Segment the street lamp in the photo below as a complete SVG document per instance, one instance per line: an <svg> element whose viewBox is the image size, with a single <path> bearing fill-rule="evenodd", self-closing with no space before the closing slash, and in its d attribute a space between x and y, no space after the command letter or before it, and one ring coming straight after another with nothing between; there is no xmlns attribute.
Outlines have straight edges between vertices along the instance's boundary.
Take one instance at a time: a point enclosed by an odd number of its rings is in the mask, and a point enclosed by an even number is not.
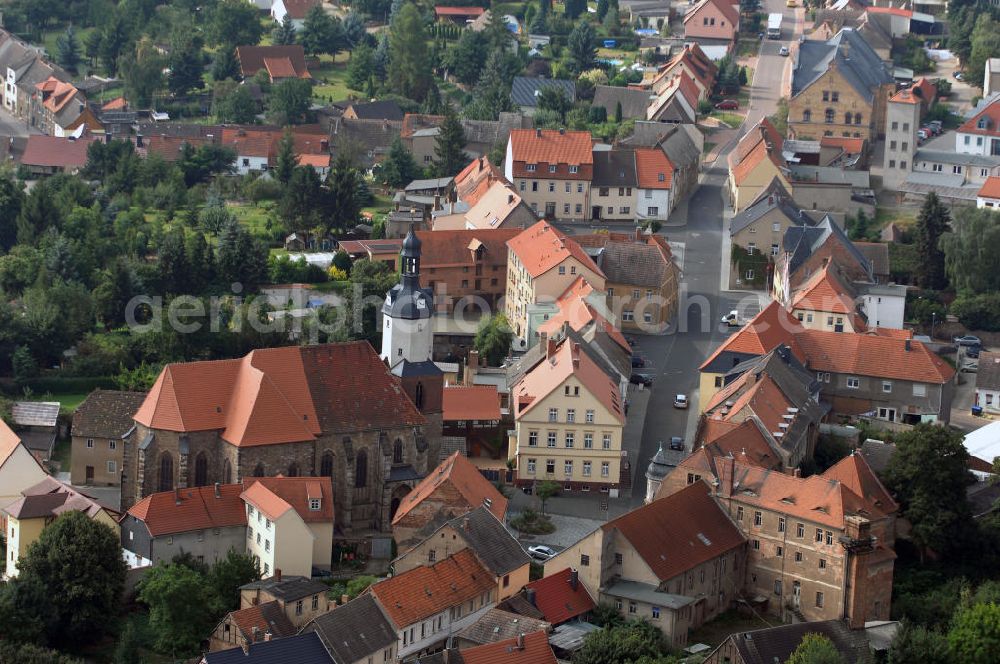
<svg viewBox="0 0 1000 664"><path fill-rule="evenodd" d="M930 338L932 342L934 338L934 329L936 321L936 312L932 310L932 323L931 325Z"/></svg>

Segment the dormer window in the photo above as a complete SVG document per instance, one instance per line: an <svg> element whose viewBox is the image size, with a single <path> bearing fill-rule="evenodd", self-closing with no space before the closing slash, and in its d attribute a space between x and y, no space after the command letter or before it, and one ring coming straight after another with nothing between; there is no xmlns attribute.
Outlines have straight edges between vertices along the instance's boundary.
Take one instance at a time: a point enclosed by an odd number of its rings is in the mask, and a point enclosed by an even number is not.
<svg viewBox="0 0 1000 664"><path fill-rule="evenodd" d="M554 165L549 165L549 173L555 173L557 169L557 165L552 164Z"/></svg>
<svg viewBox="0 0 1000 664"><path fill-rule="evenodd" d="M658 181L660 182L664 182L665 180L665 174L661 172L662 173L658 173Z"/></svg>
<svg viewBox="0 0 1000 664"><path fill-rule="evenodd" d="M526 167L526 171L529 172L535 172L536 170L536 164L527 164Z"/></svg>
<svg viewBox="0 0 1000 664"><path fill-rule="evenodd" d="M977 124L977 128L982 129L986 129L988 125L988 120L986 117L982 117L978 120Z"/></svg>
<svg viewBox="0 0 1000 664"><path fill-rule="evenodd" d="M321 506L321 498L309 498L309 511L319 511Z"/></svg>
<svg viewBox="0 0 1000 664"><path fill-rule="evenodd" d="M569 166L569 173L574 174L578 173L578 166L574 166L573 165Z"/></svg>

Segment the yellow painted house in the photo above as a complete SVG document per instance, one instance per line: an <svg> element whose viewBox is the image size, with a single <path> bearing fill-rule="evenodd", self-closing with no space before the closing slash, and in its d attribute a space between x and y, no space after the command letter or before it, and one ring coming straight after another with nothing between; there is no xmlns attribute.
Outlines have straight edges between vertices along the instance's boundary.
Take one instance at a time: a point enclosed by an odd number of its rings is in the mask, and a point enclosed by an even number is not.
<svg viewBox="0 0 1000 664"><path fill-rule="evenodd" d="M48 475L38 461L21 441L17 434L0 418L0 510L20 499L23 491L32 487L45 479ZM0 526L4 524L5 514L0 511Z"/></svg>
<svg viewBox="0 0 1000 664"><path fill-rule="evenodd" d="M783 139L768 119L764 118L756 126L746 133L728 157L729 174L727 183L731 204L736 212L740 211L758 198L762 191L769 187L775 179L787 191L792 191L786 162L782 156Z"/></svg>
<svg viewBox="0 0 1000 664"><path fill-rule="evenodd" d="M32 543L40 537L44 529L62 514L74 511L84 512L92 519L110 527L118 538L119 527L116 513L102 506L90 497L83 494L51 477L45 477L41 482L23 491L20 498L3 509L6 516L7 555L4 578L8 579L18 576L17 564Z"/></svg>

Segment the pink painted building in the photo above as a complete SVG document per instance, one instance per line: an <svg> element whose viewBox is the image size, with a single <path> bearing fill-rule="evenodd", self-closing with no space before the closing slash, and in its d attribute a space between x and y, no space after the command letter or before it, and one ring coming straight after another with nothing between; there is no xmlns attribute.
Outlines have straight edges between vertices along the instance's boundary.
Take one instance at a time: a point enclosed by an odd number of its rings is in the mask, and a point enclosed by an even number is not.
<svg viewBox="0 0 1000 664"><path fill-rule="evenodd" d="M697 38L716 39L734 41L739 30L740 17L738 4L731 4L729 0L702 0L688 11L684 18L685 39Z"/></svg>

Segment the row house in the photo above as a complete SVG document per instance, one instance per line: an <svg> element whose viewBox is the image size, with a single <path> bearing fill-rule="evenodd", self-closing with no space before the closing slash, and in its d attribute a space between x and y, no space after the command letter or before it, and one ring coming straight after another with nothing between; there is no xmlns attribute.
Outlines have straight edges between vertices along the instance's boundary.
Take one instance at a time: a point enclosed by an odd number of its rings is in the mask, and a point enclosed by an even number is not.
<svg viewBox="0 0 1000 664"><path fill-rule="evenodd" d="M775 181L787 192L791 191L790 177L787 163L782 155L783 139L769 119L764 118L741 138L732 152L727 156L729 171L727 186L730 201L734 210L738 213L760 198L762 193L772 186Z"/></svg>
<svg viewBox="0 0 1000 664"><path fill-rule="evenodd" d="M132 418L146 397L146 393L98 389L90 393L74 412L71 430L71 456L70 479L72 484L79 486L120 486L121 479L124 441L131 433L135 425Z"/></svg>
<svg viewBox="0 0 1000 664"><path fill-rule="evenodd" d="M465 384L467 385L446 385L443 391L442 407L443 435L447 437L454 437L463 441L468 454L476 457L486 455L498 457L502 454L502 442L507 423L502 420L509 412L501 409L501 398L496 384L486 385Z"/></svg>
<svg viewBox="0 0 1000 664"><path fill-rule="evenodd" d="M697 39L719 40L733 42L740 31L740 7L738 3L732 3L728 0L702 0L684 14L684 36L686 40Z"/></svg>
<svg viewBox="0 0 1000 664"><path fill-rule="evenodd" d="M0 508L5 507L22 498L22 492L44 481L48 476L40 461L33 455L17 433L11 429L4 420L0 418ZM0 509L0 525L6 526L6 517Z"/></svg>
<svg viewBox="0 0 1000 664"><path fill-rule="evenodd" d="M435 310L440 313L451 313L470 307L480 307L483 301L490 311L496 311L506 289L508 262L507 243L519 234L522 228L501 228L419 231L415 234L421 242L421 258L422 274L426 280L427 286L434 294ZM488 191L481 202L490 201L491 195Z"/></svg>
<svg viewBox="0 0 1000 664"><path fill-rule="evenodd" d="M32 99L32 124L46 134L57 136L67 136L75 129L83 124L87 124L87 128L94 129L102 126L88 107L85 95L71 83L61 80L54 75L35 85L35 93Z"/></svg>
<svg viewBox="0 0 1000 664"><path fill-rule="evenodd" d="M5 109L31 127L42 130L47 127L46 117L53 121L53 114L58 114L61 127L66 127L83 112L86 101L82 94L70 85L71 76L61 68L46 60L41 49L23 42L7 31L0 29L0 72L4 79L2 101ZM54 100L51 96L57 86L61 92ZM50 101L49 108L44 107L45 100ZM69 107L63 113L63 106ZM61 101L57 106L55 100Z"/></svg>
<svg viewBox="0 0 1000 664"><path fill-rule="evenodd" d="M569 566L585 588L600 604L614 607L623 618L645 620L662 631L671 648L681 648L686 645L689 633L728 609L743 591L747 540L721 506L715 501L707 484L698 482L606 523L579 541L560 552L545 564L545 578Z"/></svg>
<svg viewBox="0 0 1000 664"><path fill-rule="evenodd" d="M873 284L862 282L850 282L845 278L839 265L831 261L823 268L815 272L810 279L792 292L790 306L793 314L806 328L840 332L864 332L874 329L903 331L906 296L906 286L894 284Z"/></svg>
<svg viewBox="0 0 1000 664"><path fill-rule="evenodd" d="M314 617L302 630L302 634L315 634L336 664L359 664L397 662L398 642L396 629L371 593L365 593L335 609Z"/></svg>
<svg viewBox="0 0 1000 664"><path fill-rule="evenodd" d="M656 96L651 99L647 108L645 119L659 122L676 123L695 123L698 117L699 91L694 79L682 70L672 75Z"/></svg>
<svg viewBox="0 0 1000 664"><path fill-rule="evenodd" d="M631 347L622 333L610 321L611 317L606 307L604 294L597 291L583 278L579 277L556 301L550 310L537 307L538 314L529 323L533 348L545 339L560 339L571 330L578 333L584 333L591 325L605 329L610 337L626 352L631 356Z"/></svg>
<svg viewBox="0 0 1000 664"><path fill-rule="evenodd" d="M234 647L223 650L207 652L199 659L195 660L200 664L269 664L275 662L294 662L298 664L340 664L332 656L318 635L311 633L304 633L280 638L266 638L262 635L260 641L248 641L241 647Z"/></svg>
<svg viewBox="0 0 1000 664"><path fill-rule="evenodd" d="M702 477L681 473L668 475L652 504L695 486L712 493L716 502L747 541L743 593L764 598L767 612L812 621L844 618L852 628L860 628L868 621L889 619L894 561L895 518L898 507L861 455L853 453L820 475L803 478L743 463L731 457L715 457L713 474Z"/></svg>
<svg viewBox="0 0 1000 664"><path fill-rule="evenodd" d="M395 655L399 660L408 660L442 650L451 635L473 623L497 604L495 578L478 560L472 550L464 549L433 564L416 567L375 584L368 591L379 605L391 624L396 635Z"/></svg>
<svg viewBox="0 0 1000 664"><path fill-rule="evenodd" d="M251 172L262 172L274 167L279 150L279 145L284 135L283 130L273 129L261 129L249 127L223 127L221 144L237 153L234 168L238 174L245 175ZM295 154L299 164L312 166L322 178L328 174L330 163L330 152L328 136L325 131L316 126L291 128Z"/></svg>
<svg viewBox="0 0 1000 664"><path fill-rule="evenodd" d="M635 155L631 150L611 150L593 152L593 175L591 197L591 219L597 221L626 221L636 218L635 197L638 186L636 171Z"/></svg>
<svg viewBox="0 0 1000 664"><path fill-rule="evenodd" d="M588 207L594 166L591 133L584 131L516 129L512 131L508 140L504 170L505 178L515 185L517 191L536 214L550 218L581 220L589 218Z"/></svg>
<svg viewBox="0 0 1000 664"><path fill-rule="evenodd" d="M567 489L600 490L616 497L621 479L622 439L625 417L619 382L603 370L575 341L545 339L545 360L529 370L511 387L511 398L513 403L515 426L510 455L515 461L515 483L521 486L530 486L539 481L549 480L559 482Z"/></svg>
<svg viewBox="0 0 1000 664"><path fill-rule="evenodd" d="M718 68L704 52L697 43L689 43L667 63L659 68L658 72L651 85L652 93L658 96L674 83L675 76L683 73L693 81L698 91L697 95L698 101L707 100L712 93L718 72Z"/></svg>

